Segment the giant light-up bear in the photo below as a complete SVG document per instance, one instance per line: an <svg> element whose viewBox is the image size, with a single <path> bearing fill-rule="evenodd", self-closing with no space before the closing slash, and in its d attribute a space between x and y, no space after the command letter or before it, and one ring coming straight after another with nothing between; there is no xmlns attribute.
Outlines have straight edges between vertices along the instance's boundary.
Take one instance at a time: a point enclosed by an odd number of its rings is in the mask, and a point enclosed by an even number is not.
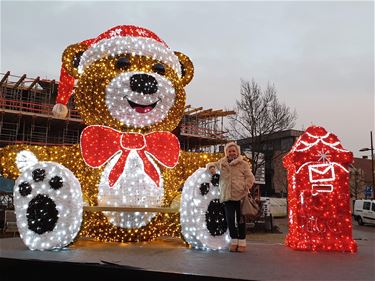
<svg viewBox="0 0 375 281"><path fill-rule="evenodd" d="M187 56L179 52L174 52L152 31L137 26L116 26L94 38L66 47L62 57L62 65L57 102L53 110L56 117L63 118L67 115L67 105L76 82L74 93L76 106L86 126L82 133L80 144L69 146L46 146L12 145L1 150L1 173L6 177L16 179L15 194L17 218L21 236L34 249L46 249L63 247L72 242L76 233L76 228L70 230L71 234L63 243L45 244L55 231L61 234L60 221L67 230L70 224L63 221L59 203L67 201L68 217L75 211L74 225L81 224L82 202L90 206L135 207L167 207L178 194L178 190L192 173L201 167L220 158L221 154L190 153L181 151L177 137L171 133L178 125L184 113L185 103L185 87L193 78L194 66ZM84 212L80 235L103 241L148 241L162 235L181 236L179 214L132 212ZM33 230L34 221L48 222L50 215L56 223L43 228L43 233ZM29 209L43 209L41 217L31 217ZM68 196L63 192L72 192L78 188L82 191L83 202L78 192ZM42 207L48 202L49 206L56 204L53 208ZM33 195L44 200L35 202ZM53 188L61 185L65 187L60 190Z"/></svg>

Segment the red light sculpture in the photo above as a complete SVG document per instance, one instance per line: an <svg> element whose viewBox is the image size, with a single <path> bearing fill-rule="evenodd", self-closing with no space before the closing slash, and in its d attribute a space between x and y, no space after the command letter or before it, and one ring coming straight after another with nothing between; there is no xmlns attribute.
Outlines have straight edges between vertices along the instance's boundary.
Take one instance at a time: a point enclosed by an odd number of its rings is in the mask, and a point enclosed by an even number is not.
<svg viewBox="0 0 375 281"><path fill-rule="evenodd" d="M289 230L286 239L286 245L297 250L328 251L342 251L357 252L357 244L352 238L352 223L350 205L349 180L349 165L353 160L353 154L343 148L337 136L328 132L323 127L311 126L302 134L293 146L291 151L284 157L283 163L288 173L288 208Z"/></svg>

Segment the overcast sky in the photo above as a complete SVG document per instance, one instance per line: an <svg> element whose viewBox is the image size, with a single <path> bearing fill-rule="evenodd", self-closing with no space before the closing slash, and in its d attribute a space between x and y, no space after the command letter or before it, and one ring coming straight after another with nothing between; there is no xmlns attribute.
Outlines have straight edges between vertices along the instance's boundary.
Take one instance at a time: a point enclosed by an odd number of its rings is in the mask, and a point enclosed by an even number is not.
<svg viewBox="0 0 375 281"><path fill-rule="evenodd" d="M374 129L374 2L177 2L105 2L91 1L63 2L29 1L25 2L11 1L1 1L1 73L8 71L15 75L39 76L58 80L61 66L61 55L66 46L94 37L116 25L137 25L152 30L174 50L181 51L190 57L195 67L195 79L186 87L187 103L195 107L232 109L240 92L240 79L255 80L263 87L272 82L278 93L279 100L297 111L298 117L295 128L299 130L313 124L322 126L337 135L346 149L353 151L356 156L360 156L359 148L370 147L370 131Z"/></svg>

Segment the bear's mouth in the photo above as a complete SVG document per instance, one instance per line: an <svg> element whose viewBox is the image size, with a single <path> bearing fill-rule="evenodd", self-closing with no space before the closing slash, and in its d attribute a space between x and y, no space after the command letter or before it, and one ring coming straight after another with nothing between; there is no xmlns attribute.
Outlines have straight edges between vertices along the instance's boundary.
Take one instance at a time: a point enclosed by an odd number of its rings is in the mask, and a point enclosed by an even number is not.
<svg viewBox="0 0 375 281"><path fill-rule="evenodd" d="M131 107L138 113L147 113L153 110L157 104L160 100L159 100L154 103L147 105L138 104L127 99L128 102Z"/></svg>

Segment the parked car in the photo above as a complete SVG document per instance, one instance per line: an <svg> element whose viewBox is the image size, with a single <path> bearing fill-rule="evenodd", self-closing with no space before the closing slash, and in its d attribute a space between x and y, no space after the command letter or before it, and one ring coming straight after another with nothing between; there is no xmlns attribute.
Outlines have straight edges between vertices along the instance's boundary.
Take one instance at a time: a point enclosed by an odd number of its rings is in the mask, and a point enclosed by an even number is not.
<svg viewBox="0 0 375 281"><path fill-rule="evenodd" d="M375 200L365 199L361 200L356 200L354 204L354 210L353 212L355 220L357 221L359 225L368 224L375 224Z"/></svg>
<svg viewBox="0 0 375 281"><path fill-rule="evenodd" d="M286 217L287 215L287 199L285 198L270 198L270 212L274 218L277 217Z"/></svg>

